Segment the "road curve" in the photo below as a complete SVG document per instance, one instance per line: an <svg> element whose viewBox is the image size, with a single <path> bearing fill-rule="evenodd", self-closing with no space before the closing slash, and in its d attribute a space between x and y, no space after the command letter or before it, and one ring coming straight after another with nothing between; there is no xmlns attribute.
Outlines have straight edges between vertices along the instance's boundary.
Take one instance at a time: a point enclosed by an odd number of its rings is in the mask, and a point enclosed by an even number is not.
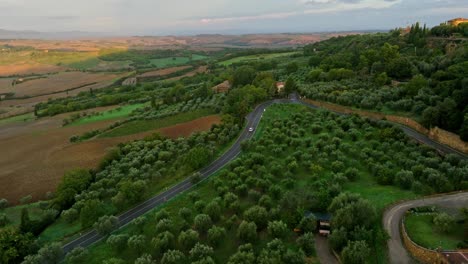
<svg viewBox="0 0 468 264"><path fill-rule="evenodd" d="M390 263L395 264L407 264L414 263L414 261L409 255L402 242L400 231L400 223L406 211L411 208L416 207L432 205L454 208L461 208L468 205L468 192L461 192L459 193L442 195L424 198L416 200L406 201L395 205L389 208L384 212L383 223L384 228L390 236L390 238L387 243L389 251Z"/></svg>
<svg viewBox="0 0 468 264"><path fill-rule="evenodd" d="M120 228L126 225L136 218L144 214L152 209L161 205L172 198L188 190L194 186L190 179L186 179L160 194L156 195L131 209L118 216ZM202 176L202 180L206 179L215 172L234 159L241 153L241 142L252 137L254 134L245 128L230 149L208 166L199 171ZM265 102L257 106L254 111L247 115L247 128L251 127L256 128L261 120L264 110L273 103L298 103L314 109L320 109L316 106L299 100L297 94L292 94L290 99L278 99ZM64 245L62 249L65 254L77 247L86 247L101 240L103 236L99 235L94 229L89 231L72 241ZM403 127L403 131L409 136L414 138L422 143L427 144L441 151L448 153L455 153L460 155L460 153L448 147L441 148L441 145L434 142L430 139L410 129Z"/></svg>

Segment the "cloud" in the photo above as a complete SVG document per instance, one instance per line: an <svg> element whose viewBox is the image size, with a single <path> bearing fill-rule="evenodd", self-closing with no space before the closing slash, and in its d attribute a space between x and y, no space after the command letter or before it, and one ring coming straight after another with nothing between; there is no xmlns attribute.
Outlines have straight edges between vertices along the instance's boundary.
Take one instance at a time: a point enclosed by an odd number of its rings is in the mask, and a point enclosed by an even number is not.
<svg viewBox="0 0 468 264"><path fill-rule="evenodd" d="M302 3L308 6L313 2L320 5L312 7L311 6L307 9L300 11L281 12L267 13L255 15L241 16L232 16L209 18L203 18L199 20L200 23L205 24L209 24L233 22L237 22L257 20L276 19L282 19L297 16L315 14L324 14L368 9L373 10L388 8L403 0L378 1L372 0L307 0Z"/></svg>
<svg viewBox="0 0 468 264"><path fill-rule="evenodd" d="M77 16L48 16L47 19L54 20L70 20L80 18Z"/></svg>

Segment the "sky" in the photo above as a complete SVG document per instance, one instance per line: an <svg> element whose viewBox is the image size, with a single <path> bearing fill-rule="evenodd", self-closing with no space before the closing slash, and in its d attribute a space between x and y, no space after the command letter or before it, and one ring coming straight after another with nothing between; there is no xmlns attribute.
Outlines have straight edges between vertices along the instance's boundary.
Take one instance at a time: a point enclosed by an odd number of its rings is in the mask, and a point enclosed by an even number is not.
<svg viewBox="0 0 468 264"><path fill-rule="evenodd" d="M107 33L125 35L211 34L215 33L228 34L252 33L307 32L365 30L383 30L406 26L417 21L433 26L452 18L468 16L468 0L0 0L0 28L8 30L31 30L47 32L78 31Z"/></svg>

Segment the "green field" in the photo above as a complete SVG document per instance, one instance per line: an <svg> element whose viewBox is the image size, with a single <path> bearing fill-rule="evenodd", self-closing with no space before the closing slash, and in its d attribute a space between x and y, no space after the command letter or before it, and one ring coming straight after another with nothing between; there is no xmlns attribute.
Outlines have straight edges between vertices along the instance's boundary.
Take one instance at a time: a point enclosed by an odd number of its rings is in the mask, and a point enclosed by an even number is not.
<svg viewBox="0 0 468 264"><path fill-rule="evenodd" d="M224 61L219 62L218 64L224 66L228 66L235 63L246 62L260 60L264 60L277 58L279 57L290 56L294 54L297 54L297 52L284 52L280 53L260 54L255 55L243 56L234 58Z"/></svg>
<svg viewBox="0 0 468 264"><path fill-rule="evenodd" d="M29 215L32 220L38 220L42 217L43 213L43 211L39 206L39 202L35 202L37 203L30 203L32 204L14 206L6 208L7 209L0 210L0 213L5 213L9 221L10 222L6 225L9 226L19 226L21 221L21 213L23 209L23 208L27 208L28 210Z"/></svg>
<svg viewBox="0 0 468 264"><path fill-rule="evenodd" d="M192 60L188 57L171 57L158 59L154 59L150 60L151 65L155 67L162 68L170 66L174 66L186 64L192 61L203 60L209 58L206 56L195 54L192 55Z"/></svg>
<svg viewBox="0 0 468 264"><path fill-rule="evenodd" d="M34 113L26 113L26 114L15 116L3 119L0 119L0 126L13 123L27 122L28 121L34 120Z"/></svg>
<svg viewBox="0 0 468 264"><path fill-rule="evenodd" d="M452 230L448 233L443 233L437 230L432 222L433 214L422 214L412 213L406 216L405 221L406 230L410 238L416 243L422 246L427 248L434 249L441 247L445 250L453 250L457 248L457 244L463 241L464 237L464 228L462 224L455 224Z"/></svg>
<svg viewBox="0 0 468 264"><path fill-rule="evenodd" d="M344 187L345 190L355 193L359 193L362 197L371 201L374 205L378 211L382 213L385 208L393 203L398 202L396 201L415 199L421 196L410 191L404 190L394 186L384 185L378 185L372 177L368 172L365 172L360 174L358 179L356 181L347 183Z"/></svg>
<svg viewBox="0 0 468 264"><path fill-rule="evenodd" d="M46 53L42 51L35 51L30 54L30 59L39 63L59 65L68 65L73 63L77 63L85 61L90 60L98 56L93 52L78 52L72 51L74 52L66 51L50 51Z"/></svg>
<svg viewBox="0 0 468 264"><path fill-rule="evenodd" d="M101 60L98 58L91 58L86 60L75 62L68 64L68 66L75 69L84 70L96 70L117 69L128 68L132 62L130 61L105 61Z"/></svg>
<svg viewBox="0 0 468 264"><path fill-rule="evenodd" d="M139 108L145 107L147 105L145 104L133 104L131 105L126 105L110 110L100 113L100 114L87 117L84 117L77 120L70 124L71 125L82 125L90 123L108 120L123 118L125 118L129 116L131 112Z"/></svg>
<svg viewBox="0 0 468 264"><path fill-rule="evenodd" d="M114 129L104 133L98 136L99 138L110 137L116 137L130 135L138 133L157 129L174 125L181 123L187 122L198 118L214 114L213 110L209 109L199 109L194 111L181 113L171 116L167 117L157 120L138 120L123 124L123 125Z"/></svg>

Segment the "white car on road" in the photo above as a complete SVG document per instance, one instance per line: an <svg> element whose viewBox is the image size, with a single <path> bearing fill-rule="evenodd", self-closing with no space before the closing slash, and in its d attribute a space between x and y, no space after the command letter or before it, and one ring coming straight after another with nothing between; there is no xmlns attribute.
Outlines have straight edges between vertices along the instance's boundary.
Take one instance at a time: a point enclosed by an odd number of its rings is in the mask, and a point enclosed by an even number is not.
<svg viewBox="0 0 468 264"><path fill-rule="evenodd" d="M249 132L253 132L254 130L253 126L252 128L251 126L248 130Z"/></svg>

